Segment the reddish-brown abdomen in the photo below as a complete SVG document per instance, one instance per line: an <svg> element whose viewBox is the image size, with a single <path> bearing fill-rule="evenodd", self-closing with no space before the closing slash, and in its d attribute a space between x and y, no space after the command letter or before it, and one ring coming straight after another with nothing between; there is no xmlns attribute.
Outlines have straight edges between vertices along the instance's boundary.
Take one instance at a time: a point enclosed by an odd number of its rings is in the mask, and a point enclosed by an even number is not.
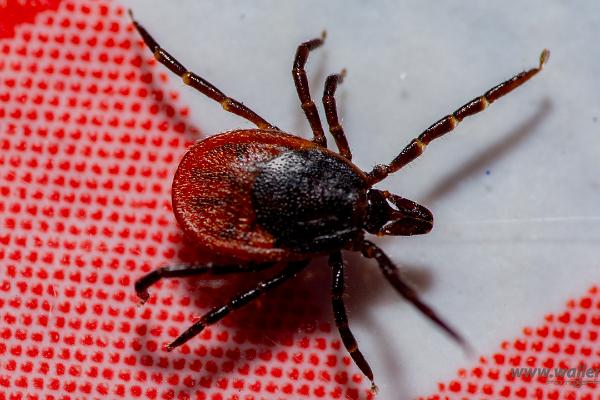
<svg viewBox="0 0 600 400"><path fill-rule="evenodd" d="M260 262L288 260L307 258L308 253L296 253L278 245L277 240L272 234L258 224L252 200L253 184L266 163L284 153L291 151L321 151L334 158L341 159L337 154L316 146L313 142L273 130L238 130L224 133L199 141L190 148L183 158L175 175L172 188L173 208L177 219L185 234L199 247L218 257L237 261ZM360 176L365 176L357 168L352 166Z"/></svg>

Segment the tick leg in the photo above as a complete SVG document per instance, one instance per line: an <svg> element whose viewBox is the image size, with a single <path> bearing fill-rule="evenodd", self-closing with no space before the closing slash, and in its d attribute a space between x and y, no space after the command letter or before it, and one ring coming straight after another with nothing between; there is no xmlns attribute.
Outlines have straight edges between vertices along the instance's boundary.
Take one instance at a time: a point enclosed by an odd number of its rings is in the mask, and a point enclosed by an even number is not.
<svg viewBox="0 0 600 400"><path fill-rule="evenodd" d="M339 74L329 75L326 81L322 100L324 105L325 112L331 135L333 136L339 151L341 155L350 160L351 160L352 156L343 128L338 119L335 96L334 95L338 84L341 84L346 73L345 69Z"/></svg>
<svg viewBox="0 0 600 400"><path fill-rule="evenodd" d="M458 343L464 350L470 353L470 349L466 341L452 328L444 321L427 305L420 300L415 290L402 280L398 274L398 270L385 253L373 243L365 240L362 244L360 249L363 255L367 258L374 258L377 262L384 276L388 281L396 290L403 297L412 304L429 319L436 324Z"/></svg>
<svg viewBox="0 0 600 400"><path fill-rule="evenodd" d="M421 155L429 143L434 140L453 130L464 118L475 114L482 111L490 104L523 84L535 75L542 70L543 65L547 62L550 54L548 50L544 49L540 55L538 67L530 70L521 72L510 79L496 86L489 90L482 96L475 98L458 109L450 115L446 116L435 123L428 128L416 138L411 141L389 165L376 165L372 171L368 173L369 180L372 185L382 180L390 174L397 171Z"/></svg>
<svg viewBox="0 0 600 400"><path fill-rule="evenodd" d="M303 43L297 48L292 73L298 95L300 99L302 108L310 124L314 136L313 141L321 146L326 147L326 140L317 109L311 98L305 66L310 51L319 47L323 44L326 36L325 30L320 38L311 40Z"/></svg>
<svg viewBox="0 0 600 400"><path fill-rule="evenodd" d="M308 265L309 261L302 261L291 263L279 274L267 280L260 282L256 287L245 292L242 292L233 298L225 305L216 307L202 317L199 321L194 324L167 346L167 350L170 351L186 342L201 332L204 328L217 322L226 316L232 311L238 309L256 299L262 294L280 285L291 278Z"/></svg>
<svg viewBox="0 0 600 400"><path fill-rule="evenodd" d="M209 82L192 72L187 70L184 66L158 44L145 28L135 20L131 11L129 11L130 16L136 29L139 33L145 43L153 53L156 60L157 60L178 76L180 76L185 84L190 86L212 99L220 103L224 110L230 112L248 120L261 129L277 129L276 127L265 120L253 111L238 101L227 96Z"/></svg>
<svg viewBox="0 0 600 400"><path fill-rule="evenodd" d="M344 266L340 251L330 254L329 260L329 264L332 269L332 300L335 322L340 334L343 343L346 349L350 354L355 363L366 377L371 381L371 390L377 391L372 371L368 363L359 349L355 338L348 325L348 320L343 298L344 286Z"/></svg>
<svg viewBox="0 0 600 400"><path fill-rule="evenodd" d="M211 274L222 274L244 272L256 272L270 267L274 265L273 263L264 263L266 264L246 265L238 265L216 266L212 264L197 265L179 265L160 268L149 273L136 281L134 286L137 295L140 299L142 304L146 302L149 298L148 288L163 278L169 278L186 277L210 273Z"/></svg>

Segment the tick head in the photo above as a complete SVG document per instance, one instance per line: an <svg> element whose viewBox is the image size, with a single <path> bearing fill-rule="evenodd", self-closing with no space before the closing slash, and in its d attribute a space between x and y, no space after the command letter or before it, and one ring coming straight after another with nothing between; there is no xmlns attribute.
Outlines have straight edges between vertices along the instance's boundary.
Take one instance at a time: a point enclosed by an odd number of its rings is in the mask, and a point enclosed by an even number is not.
<svg viewBox="0 0 600 400"><path fill-rule="evenodd" d="M367 194L368 205L367 216L365 224L365 229L370 233L381 236L386 235L393 235L408 236L427 233L433 228L433 215L428 209L412 201L390 193L386 191L380 191L372 188Z"/></svg>

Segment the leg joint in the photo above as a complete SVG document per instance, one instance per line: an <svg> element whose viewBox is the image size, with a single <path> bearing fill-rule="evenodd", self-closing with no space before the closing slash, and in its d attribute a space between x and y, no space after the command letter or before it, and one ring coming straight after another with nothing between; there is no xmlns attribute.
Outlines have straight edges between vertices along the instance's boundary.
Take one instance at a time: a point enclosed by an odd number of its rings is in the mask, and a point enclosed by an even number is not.
<svg viewBox="0 0 600 400"><path fill-rule="evenodd" d="M311 100L308 101L301 104L301 108L306 111L307 110L311 109L316 106L315 105L313 101Z"/></svg>
<svg viewBox="0 0 600 400"><path fill-rule="evenodd" d="M231 98L228 97L226 98L220 102L220 103L222 107L225 111L230 111L233 101Z"/></svg>
<svg viewBox="0 0 600 400"><path fill-rule="evenodd" d="M361 244L360 250L363 255L368 258L372 258L376 257L377 250L378 250L372 243L365 241Z"/></svg>
<svg viewBox="0 0 600 400"><path fill-rule="evenodd" d="M192 79L192 72L190 71L185 71L181 77L183 82L183 83L187 85L191 85Z"/></svg>
<svg viewBox="0 0 600 400"><path fill-rule="evenodd" d="M382 180L389 175L389 168L387 165L379 164L380 165L376 165L373 169L368 175L369 182L372 184L376 183Z"/></svg>
<svg viewBox="0 0 600 400"><path fill-rule="evenodd" d="M342 131L343 133L343 127L339 124L333 126L330 126L329 130L333 135L340 134Z"/></svg>

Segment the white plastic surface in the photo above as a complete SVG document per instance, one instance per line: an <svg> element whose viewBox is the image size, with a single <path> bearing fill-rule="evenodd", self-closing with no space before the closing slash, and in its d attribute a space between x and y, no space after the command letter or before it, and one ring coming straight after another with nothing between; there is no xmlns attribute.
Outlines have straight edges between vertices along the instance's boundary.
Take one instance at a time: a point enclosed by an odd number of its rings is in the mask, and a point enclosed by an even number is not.
<svg viewBox="0 0 600 400"><path fill-rule="evenodd" d="M326 46L310 54L308 71L313 97L319 104L326 75L347 67L348 76L338 91L338 104L356 164L366 169L379 162L390 161L408 141L436 120L515 73L536 66L542 48L549 48L552 54L544 72L482 113L463 122L454 132L432 143L422 157L378 186L427 205L434 213L437 222L430 235L408 238L385 238L377 241L419 289L421 295L468 338L479 354L491 354L502 340L518 336L523 326L539 324L546 312L560 309L568 297L578 295L598 280L600 269L600 38L600 2L528 1L481 2L465 1L422 2L418 1L256 1L252 2L179 0L126 0L136 16L171 54L229 95L241 101L284 130L309 137L309 126L301 112L290 72L297 44L328 31ZM352 327L375 372L380 389L379 399L406 399L435 392L437 382L453 378L458 367L473 364L456 345L397 296L380 275L375 265L349 254L348 302ZM213 102L174 80L193 111L192 119L205 135L252 125L225 112Z"/></svg>

